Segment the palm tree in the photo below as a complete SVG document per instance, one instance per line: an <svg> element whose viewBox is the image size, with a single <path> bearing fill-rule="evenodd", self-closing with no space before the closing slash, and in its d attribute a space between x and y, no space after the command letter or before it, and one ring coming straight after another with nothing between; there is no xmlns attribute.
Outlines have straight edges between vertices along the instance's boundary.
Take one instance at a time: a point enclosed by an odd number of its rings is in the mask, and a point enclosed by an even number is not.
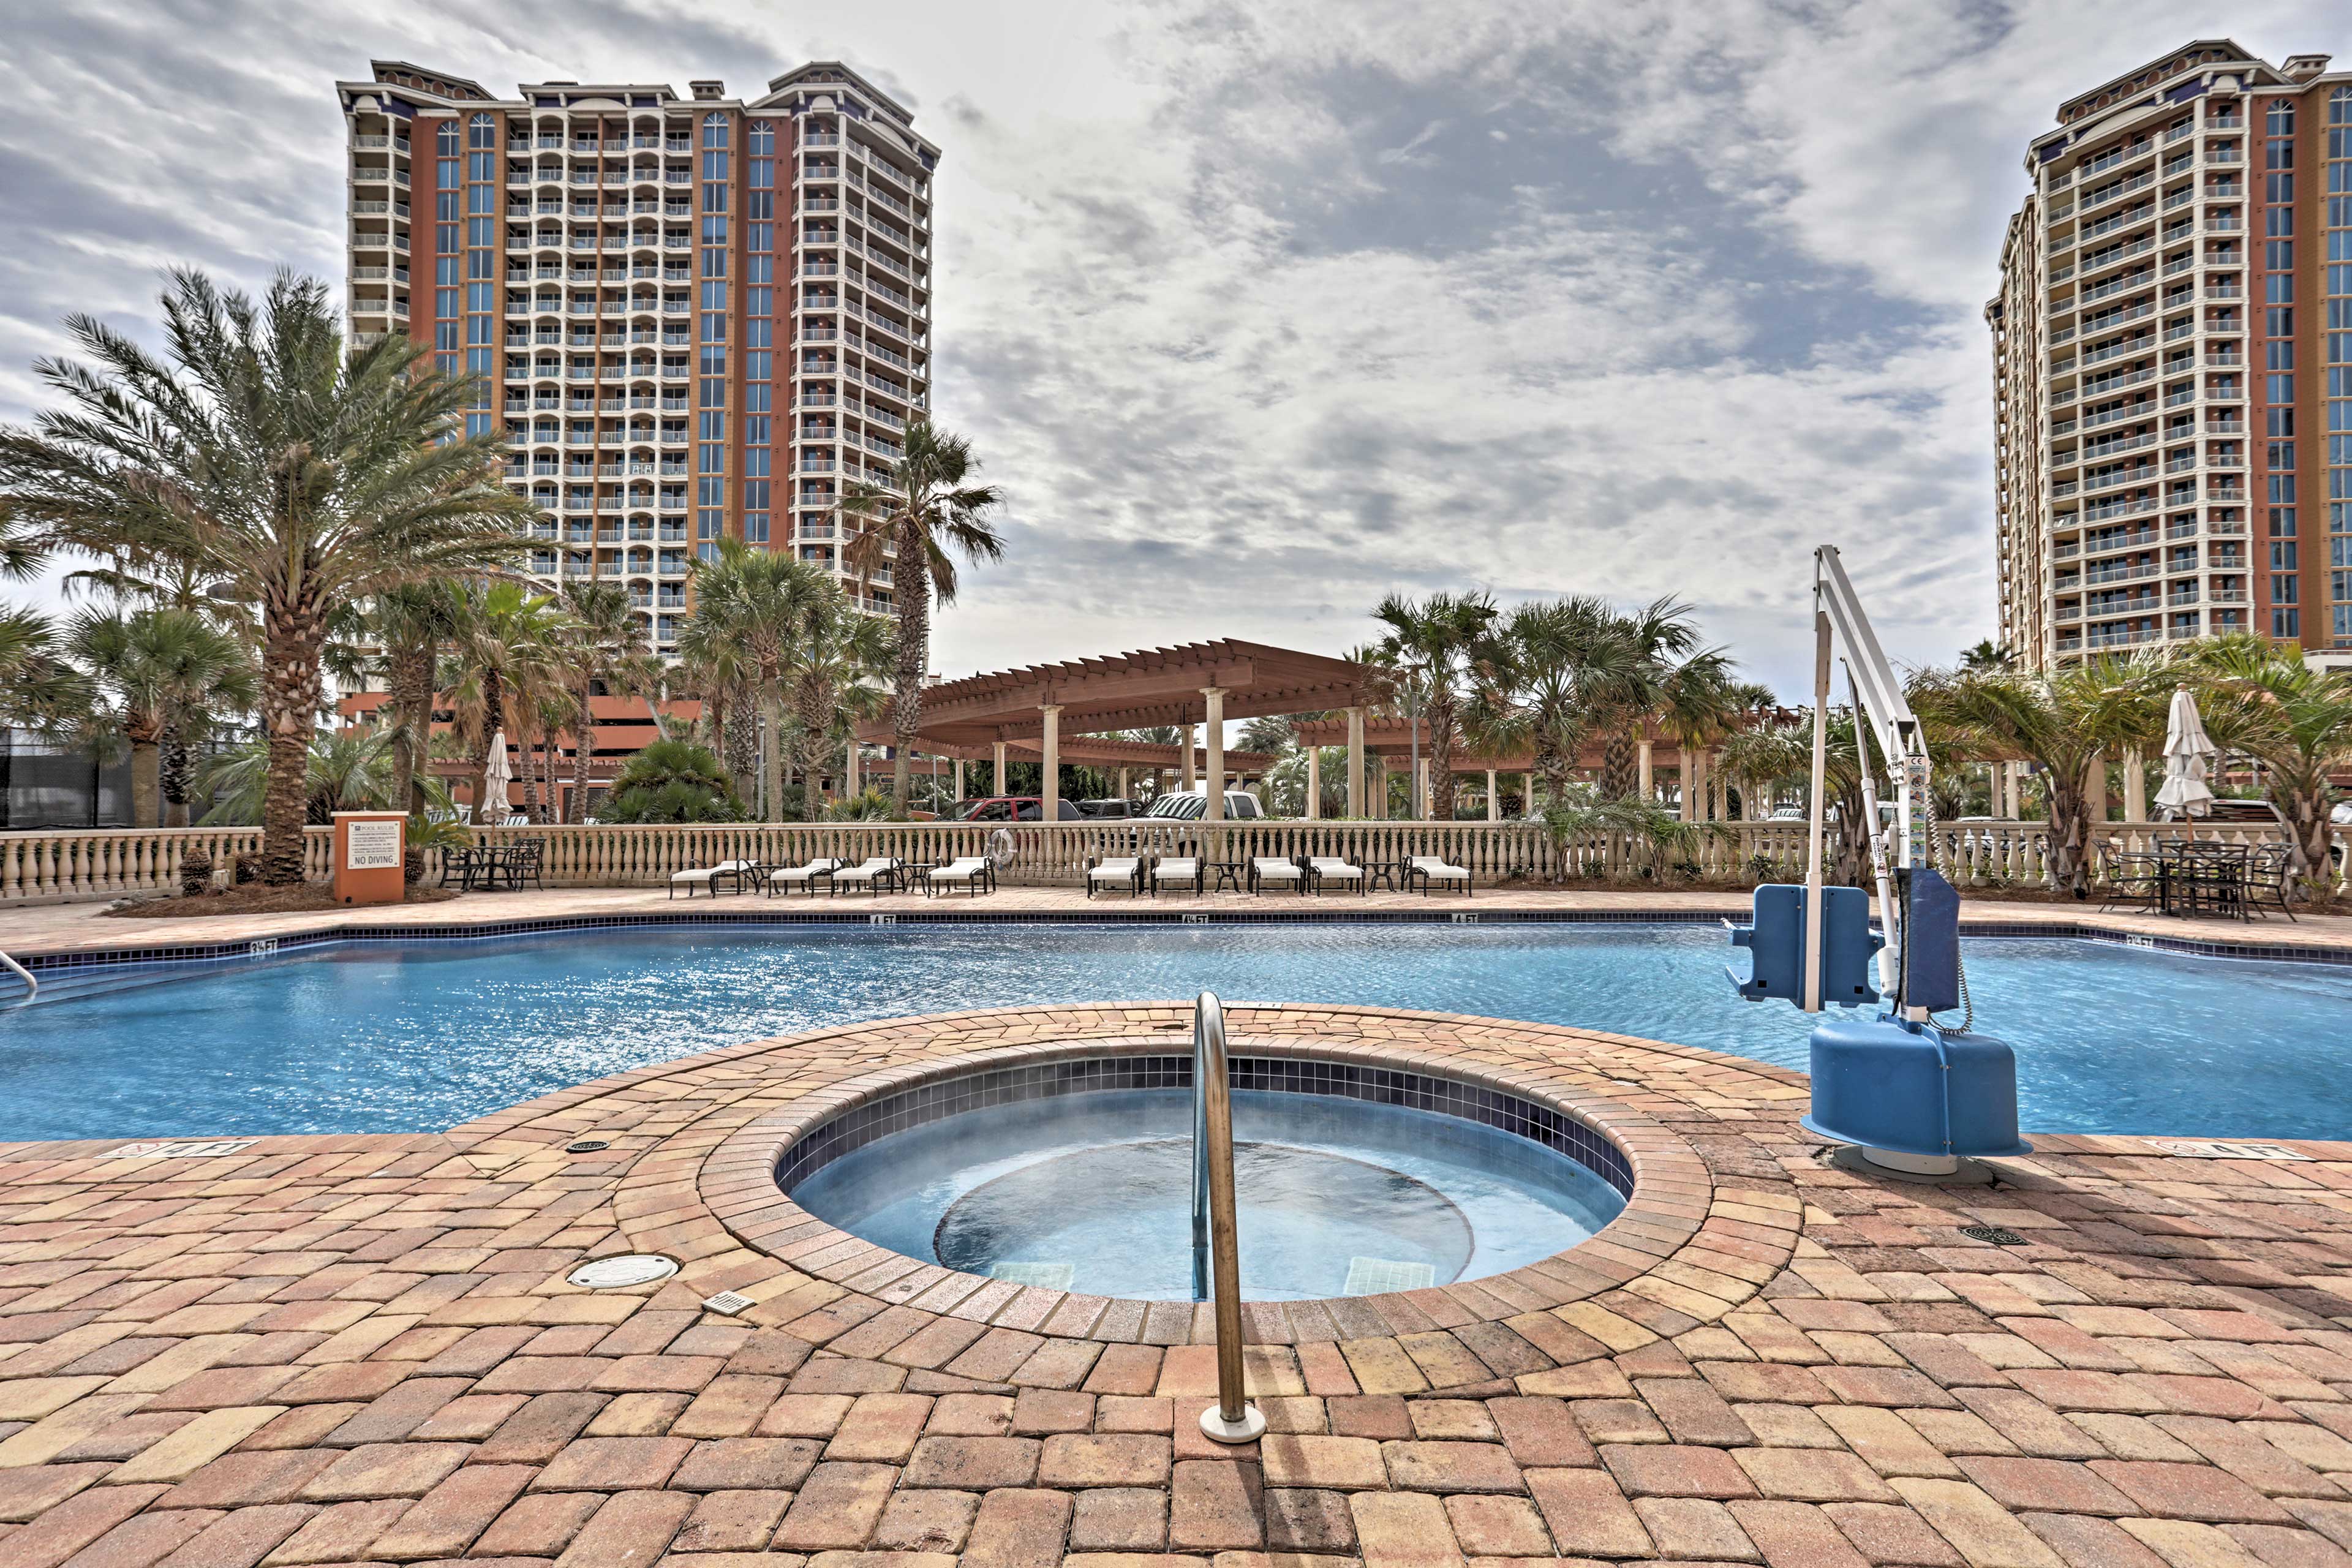
<svg viewBox="0 0 2352 1568"><path fill-rule="evenodd" d="M381 650L378 661L387 695L386 715L393 728L391 744L394 772L393 799L413 814L422 810L423 795L420 780L428 753L433 712L437 696L440 649L457 636L466 605L458 584L446 578L395 584L374 595L368 616L369 631Z"/></svg>
<svg viewBox="0 0 2352 1568"><path fill-rule="evenodd" d="M2251 633L2214 638L2193 648L2188 659L2201 689L2197 694L2209 737L2223 751L2252 757L2262 763L2265 795L2286 818L2294 848L2293 870L2306 883L2323 875L2331 863L2331 775L2352 766L2352 675L2310 667L2298 648L2278 646Z"/></svg>
<svg viewBox="0 0 2352 1568"><path fill-rule="evenodd" d="M263 880L278 885L303 879L305 784L330 621L337 608L405 582L496 566L528 546L520 527L533 509L502 484L501 437L463 434L461 415L480 398L480 382L434 370L428 344L393 333L359 347L347 346L323 283L281 272L258 303L192 270L177 270L162 299L167 353L160 359L93 317L69 317L67 329L92 363L44 358L35 371L67 404L28 427L0 426L0 483L18 517L49 543L111 554L135 547L186 563L232 599L259 606L263 647L260 715L271 758L264 825Z"/></svg>
<svg viewBox="0 0 2352 1568"><path fill-rule="evenodd" d="M0 607L0 724L54 735L68 732L86 723L97 697L90 678L61 657L55 628L47 616L27 608Z"/></svg>
<svg viewBox="0 0 2352 1568"><path fill-rule="evenodd" d="M1662 597L1628 615L1616 616L1613 633L1624 642L1621 668L1611 689L1595 693L1600 700L1596 727L1604 736L1600 786L1604 796L1619 799L1637 794L1639 784L1637 752L1642 727L1660 714L1687 667L1715 666L1715 671L1702 680L1724 679L1729 668L1721 650L1700 648L1697 630L1686 605L1671 597Z"/></svg>
<svg viewBox="0 0 2352 1568"><path fill-rule="evenodd" d="M1454 814L1453 763L1461 735L1461 714L1477 665L1495 657L1491 628L1499 612L1486 595L1439 593L1417 603L1391 594L1373 612L1388 629L1380 645L1397 675L1418 740L1419 719L1425 716L1429 724L1431 799L1423 803L1423 814L1434 820L1450 820Z"/></svg>
<svg viewBox="0 0 2352 1568"><path fill-rule="evenodd" d="M683 741L661 740L642 748L620 771L604 812L608 820L627 823L734 822L743 820L744 812L718 758L706 749Z"/></svg>
<svg viewBox="0 0 2352 1568"><path fill-rule="evenodd" d="M459 591L459 610L452 638L452 652L459 673L451 698L459 733L472 743L471 796L477 819L483 821L493 742L510 726L510 715L528 715L541 693L552 689L570 689L562 651L557 644L564 619L549 595L531 594L517 582L482 579L464 584Z"/></svg>
<svg viewBox="0 0 2352 1568"><path fill-rule="evenodd" d="M75 620L67 636L67 650L115 701L115 722L131 749L133 820L137 826L187 825L192 746L219 717L248 710L258 695L252 668L242 643L190 610L161 609L131 612L89 610Z"/></svg>
<svg viewBox="0 0 2352 1568"><path fill-rule="evenodd" d="M785 673L789 641L797 635L812 600L825 592L839 593L828 573L787 554L761 549L736 539L720 540L715 559L696 562L692 577L697 606L694 617L712 622L713 635L731 636L743 645L748 682L770 736L762 768L761 791L764 820L781 820L784 766Z"/></svg>
<svg viewBox="0 0 2352 1568"><path fill-rule="evenodd" d="M563 586L561 604L568 618L558 635L577 706L572 726L575 744L574 787L565 819L574 824L583 821L596 732L593 700L598 684L616 698L638 694L655 686L660 671L625 591L617 584L569 582Z"/></svg>
<svg viewBox="0 0 2352 1568"><path fill-rule="evenodd" d="M825 574L817 572L817 585L806 595L787 659L785 681L803 777L813 781L817 756L827 755L837 731L843 742L855 745L854 726L856 720L872 717L881 707L878 683L889 675L897 652L889 628L882 621L860 612ZM803 789L803 816L812 822L817 816L814 787Z"/></svg>
<svg viewBox="0 0 2352 1568"><path fill-rule="evenodd" d="M714 754L722 758L739 795L751 795L757 762L755 727L751 714L755 700L751 689L752 670L748 650L724 622L701 602L680 627L676 645L678 661L674 672L683 689L698 697L702 705L701 731Z"/></svg>
<svg viewBox="0 0 2352 1568"><path fill-rule="evenodd" d="M1824 796L1835 817L1827 829L1824 878L1836 886L1863 886L1867 872L1869 824L1852 709L1832 708L1826 720L1824 751ZM1811 712L1801 710L1794 721L1759 723L1735 731L1723 742L1719 761L1727 774L1764 787L1768 795L1774 786L1790 786L1810 795L1813 725ZM1871 745L1874 778L1884 764L1874 741Z"/></svg>
<svg viewBox="0 0 2352 1568"><path fill-rule="evenodd" d="M898 630L893 701L893 801L902 813L907 804L909 762L919 725L921 688L929 664L930 615L934 595L941 608L953 603L960 583L952 550L970 563L1001 559L1004 542L989 518L1003 499L996 487L970 482L980 466L967 440L917 419L907 427L904 453L887 485L851 484L838 507L847 540L844 559L859 574L859 597L873 576L886 575L891 583Z"/></svg>
<svg viewBox="0 0 2352 1568"><path fill-rule="evenodd" d="M1639 663L1635 646L1623 633L1623 619L1598 596L1580 595L1517 606L1497 628L1491 655L1482 663L1465 716L1465 728L1482 747L1496 752L1527 749L1549 800L1566 799L1570 774L1587 742L1620 702Z"/></svg>
<svg viewBox="0 0 2352 1568"><path fill-rule="evenodd" d="M2088 895L2094 803L2087 797L2092 769L2104 754L2153 750L2164 734L2168 700L2180 671L2160 655L2144 652L2129 658L2105 657L2045 674L2001 668L1922 671L1909 682L1911 704L1924 723L1931 744L1979 760L2032 760L2043 769L2050 812L2050 860L2053 883L2080 898Z"/></svg>
<svg viewBox="0 0 2352 1568"><path fill-rule="evenodd" d="M344 809L385 809L394 806L389 733L380 729L315 732L305 752L303 807L306 825L331 825L333 811ZM197 769L200 791L215 803L201 820L205 825L253 823L265 813L268 792L275 787L276 747L266 735L207 756Z"/></svg>

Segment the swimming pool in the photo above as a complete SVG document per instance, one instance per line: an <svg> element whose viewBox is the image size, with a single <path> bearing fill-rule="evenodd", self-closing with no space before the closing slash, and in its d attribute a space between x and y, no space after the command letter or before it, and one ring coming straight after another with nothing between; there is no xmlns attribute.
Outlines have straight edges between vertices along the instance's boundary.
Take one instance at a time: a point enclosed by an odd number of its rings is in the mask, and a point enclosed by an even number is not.
<svg viewBox="0 0 2352 1568"><path fill-rule="evenodd" d="M567 1085L725 1045L876 1017L1013 1005L1188 997L1205 986L1234 1003L1276 1000L1361 1004L1528 1019L1690 1044L1802 1069L1811 1022L1790 1006L1739 1002L1722 972L1733 955L1719 927L1660 925L944 925L885 928L647 929L316 950L236 967L188 966L169 978L112 971L87 993L56 984L57 999L0 1014L0 1139L437 1130ZM2255 1137L2340 1137L2352 1126L2352 967L2200 958L2069 939L1983 938L1964 943L1979 1026L2015 1046L2025 1130Z"/></svg>

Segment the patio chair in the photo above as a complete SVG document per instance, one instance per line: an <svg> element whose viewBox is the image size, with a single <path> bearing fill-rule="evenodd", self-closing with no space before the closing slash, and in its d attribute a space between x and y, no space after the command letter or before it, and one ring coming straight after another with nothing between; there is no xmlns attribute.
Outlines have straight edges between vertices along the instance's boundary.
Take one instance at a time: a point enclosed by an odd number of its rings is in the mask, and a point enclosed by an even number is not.
<svg viewBox="0 0 2352 1568"><path fill-rule="evenodd" d="M543 844L535 840L529 843L499 847L491 851L488 878L491 887L520 891L526 881L540 890L545 890L542 879Z"/></svg>
<svg viewBox="0 0 2352 1568"><path fill-rule="evenodd" d="M732 882L738 891L743 890L747 879L760 871L759 862L753 859L730 859L708 868L692 868L673 873L669 879L670 897L674 898L678 889L684 886L690 900L695 887L706 888L716 898L719 884L723 881Z"/></svg>
<svg viewBox="0 0 2352 1568"><path fill-rule="evenodd" d="M1124 886L1132 895L1141 896L1144 880L1142 858L1136 857L1112 857L1089 859L1086 872L1086 893L1090 900L1098 889L1106 891Z"/></svg>
<svg viewBox="0 0 2352 1568"><path fill-rule="evenodd" d="M814 858L803 866L777 868L767 877L767 890L772 897L781 891L787 894L797 887L813 896L816 880L828 878L848 863L835 858Z"/></svg>
<svg viewBox="0 0 2352 1568"><path fill-rule="evenodd" d="M1272 885L1293 885L1303 896L1310 879L1307 871L1298 862L1286 858L1269 857L1252 857L1248 864L1248 886L1252 893L1264 894Z"/></svg>
<svg viewBox="0 0 2352 1568"><path fill-rule="evenodd" d="M1448 862L1437 856L1407 856L1405 859L1405 875L1407 890L1417 884L1425 897L1435 883L1458 884L1465 897L1472 895L1473 879L1470 869Z"/></svg>
<svg viewBox="0 0 2352 1568"><path fill-rule="evenodd" d="M982 891L993 892L996 889L993 867L985 856L957 858L946 865L930 868L923 875L926 890L950 893L955 886L963 886L975 897Z"/></svg>
<svg viewBox="0 0 2352 1568"><path fill-rule="evenodd" d="M2245 910L2274 908L2298 924L2291 908L2293 849L2288 844L2273 844L2256 847L2249 861L2242 895Z"/></svg>
<svg viewBox="0 0 2352 1568"><path fill-rule="evenodd" d="M827 878L830 893L836 896L846 889L861 886L877 894L885 889L896 889L901 862L892 857L871 857L856 866L835 870Z"/></svg>
<svg viewBox="0 0 2352 1568"><path fill-rule="evenodd" d="M2107 858L2107 894L2100 908L2103 912L2126 904L2145 911L2160 910L2164 890L2164 872L2160 857L2139 853L2114 853Z"/></svg>
<svg viewBox="0 0 2352 1568"><path fill-rule="evenodd" d="M1318 894L1327 881L1339 883L1343 889L1349 885L1355 886L1360 895L1368 895L1369 882L1363 868L1338 857L1313 857L1308 861L1312 886Z"/></svg>
<svg viewBox="0 0 2352 1568"><path fill-rule="evenodd" d="M1198 857L1165 857L1155 859L1150 868L1148 885L1154 897L1163 888L1188 888L1197 895L1203 890L1202 863Z"/></svg>

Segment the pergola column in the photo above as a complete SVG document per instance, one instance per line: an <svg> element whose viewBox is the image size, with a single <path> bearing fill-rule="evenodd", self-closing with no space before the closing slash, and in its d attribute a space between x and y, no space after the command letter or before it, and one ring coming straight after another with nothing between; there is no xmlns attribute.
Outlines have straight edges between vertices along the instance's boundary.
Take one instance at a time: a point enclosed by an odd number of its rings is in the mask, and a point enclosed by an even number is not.
<svg viewBox="0 0 2352 1568"><path fill-rule="evenodd" d="M1704 821L1712 819L1712 771L1708 753L1702 747L1687 754L1693 775L1685 780L1685 791L1693 799L1693 821Z"/></svg>
<svg viewBox="0 0 2352 1568"><path fill-rule="evenodd" d="M1347 708L1347 804L1349 816L1360 818L1370 816L1366 793L1365 711L1361 706Z"/></svg>
<svg viewBox="0 0 2352 1568"><path fill-rule="evenodd" d="M843 795L844 798L853 798L862 792L860 747L854 734L847 742Z"/></svg>
<svg viewBox="0 0 2352 1568"><path fill-rule="evenodd" d="M2136 749L2126 754L2124 772L2125 820L2136 823L2147 821L2147 799L2144 755Z"/></svg>
<svg viewBox="0 0 2352 1568"><path fill-rule="evenodd" d="M1131 799L1130 776L1130 769L1122 765L1118 771L1118 796L1123 801Z"/></svg>
<svg viewBox="0 0 2352 1568"><path fill-rule="evenodd" d="M1206 820L1216 823L1224 819L1223 719L1223 712L1224 691L1221 687L1202 688L1204 703L1204 732L1206 772Z"/></svg>
<svg viewBox="0 0 2352 1568"><path fill-rule="evenodd" d="M1500 821L1500 807L1497 770L1490 768L1486 770L1486 820L1492 823Z"/></svg>
<svg viewBox="0 0 2352 1568"><path fill-rule="evenodd" d="M1180 728L1180 790L1185 793L1191 792L1196 781L1195 746L1196 742L1194 728L1188 720Z"/></svg>
<svg viewBox="0 0 2352 1568"><path fill-rule="evenodd" d="M993 774L992 795L1003 796L1010 793L1007 768L1007 744L1000 738L992 742Z"/></svg>
<svg viewBox="0 0 2352 1568"><path fill-rule="evenodd" d="M1645 737L1638 742L1637 751L1638 776L1638 797L1646 802L1654 798L1653 742Z"/></svg>
<svg viewBox="0 0 2352 1568"><path fill-rule="evenodd" d="M1043 719L1041 805L1041 821L1049 822L1058 821L1059 715L1063 705L1045 704L1040 709Z"/></svg>
<svg viewBox="0 0 2352 1568"><path fill-rule="evenodd" d="M1522 815L1531 815L1538 809L1537 799L1537 773L1531 771L1524 774L1522 810Z"/></svg>
<svg viewBox="0 0 2352 1568"><path fill-rule="evenodd" d="M1305 816L1307 820L1320 820L1319 799L1319 745L1309 744L1307 749L1307 774Z"/></svg>
<svg viewBox="0 0 2352 1568"><path fill-rule="evenodd" d="M953 759L953 789L955 800L961 801L966 797L965 785L964 761L961 756Z"/></svg>
<svg viewBox="0 0 2352 1568"><path fill-rule="evenodd" d="M1696 768L1692 748L1678 746L1679 772L1679 819L1685 822L1696 821Z"/></svg>
<svg viewBox="0 0 2352 1568"><path fill-rule="evenodd" d="M2095 826L2106 822L2107 796L2107 763L2102 752L2095 756L2090 765L2084 793L2091 822Z"/></svg>

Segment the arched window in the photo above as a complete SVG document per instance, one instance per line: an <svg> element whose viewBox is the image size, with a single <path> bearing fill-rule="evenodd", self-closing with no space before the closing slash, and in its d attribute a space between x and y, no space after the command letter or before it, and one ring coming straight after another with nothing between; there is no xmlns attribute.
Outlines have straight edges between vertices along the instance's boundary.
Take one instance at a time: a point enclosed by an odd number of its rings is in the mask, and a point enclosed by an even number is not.
<svg viewBox="0 0 2352 1568"><path fill-rule="evenodd" d="M751 122L748 128L748 152L756 156L772 154L774 148L774 128L772 122L764 120Z"/></svg>
<svg viewBox="0 0 2352 1568"><path fill-rule="evenodd" d="M2339 87L2332 92L2329 101L2329 123L2337 125L2352 123L2352 87Z"/></svg>
<svg viewBox="0 0 2352 1568"><path fill-rule="evenodd" d="M2291 135L2294 129L2294 105L2293 100L2278 99L2269 103L2266 112L2266 133L2272 135Z"/></svg>
<svg viewBox="0 0 2352 1568"><path fill-rule="evenodd" d="M727 148L730 143L729 118L724 112L714 111L706 115L703 123L703 145L707 148Z"/></svg>
<svg viewBox="0 0 2352 1568"><path fill-rule="evenodd" d="M461 152L460 130L455 119L440 121L436 130L436 151L439 155L455 156Z"/></svg>
<svg viewBox="0 0 2352 1568"><path fill-rule="evenodd" d="M497 145L496 137L496 122L494 117L487 113L477 113L469 121L469 147L475 150L495 150Z"/></svg>

